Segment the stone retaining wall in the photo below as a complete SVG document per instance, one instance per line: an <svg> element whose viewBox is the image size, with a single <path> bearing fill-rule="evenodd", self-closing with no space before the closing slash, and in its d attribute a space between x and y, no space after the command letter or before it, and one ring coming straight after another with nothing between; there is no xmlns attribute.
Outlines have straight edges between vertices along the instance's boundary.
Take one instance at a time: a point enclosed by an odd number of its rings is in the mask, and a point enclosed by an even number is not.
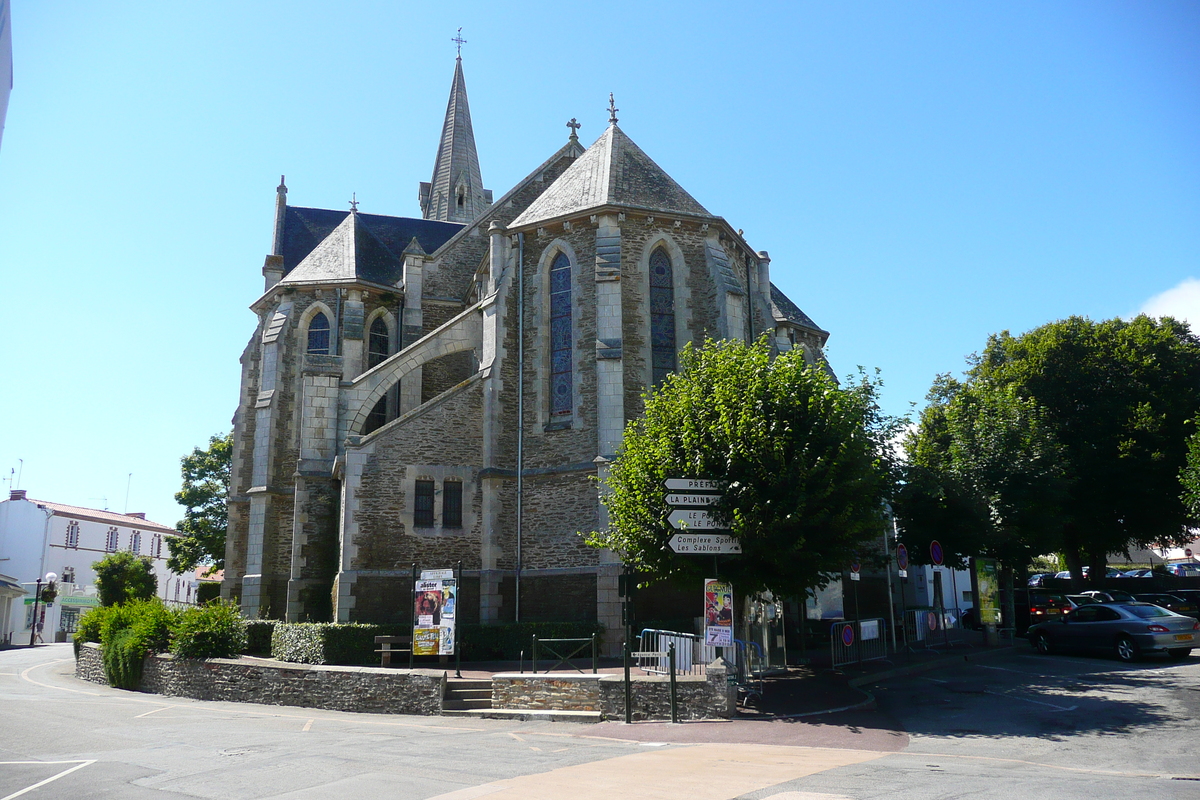
<svg viewBox="0 0 1200 800"><path fill-rule="evenodd" d="M445 689L444 671L439 670L401 670L372 667L354 667L273 663L255 659L176 659L167 653L147 658L139 690L146 692L204 700L244 702L359 712L429 715L440 715ZM76 678L97 683L106 683L99 645L82 643L76 665Z"/></svg>
<svg viewBox="0 0 1200 800"><path fill-rule="evenodd" d="M625 687L623 674L554 674L504 673L493 676L492 707L498 709L600 711L605 719L625 719ZM682 675L676 678L678 716L682 720L729 718L736 712L736 687L727 683L728 666L719 660L707 667L706 676ZM670 679L666 676L633 676L630 682L634 720L670 719Z"/></svg>

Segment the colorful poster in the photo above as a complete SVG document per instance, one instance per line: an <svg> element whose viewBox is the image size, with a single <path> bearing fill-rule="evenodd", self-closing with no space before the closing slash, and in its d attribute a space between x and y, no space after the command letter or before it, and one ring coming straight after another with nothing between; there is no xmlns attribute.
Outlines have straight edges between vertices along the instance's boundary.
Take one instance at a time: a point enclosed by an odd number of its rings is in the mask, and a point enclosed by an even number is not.
<svg viewBox="0 0 1200 800"><path fill-rule="evenodd" d="M455 645L455 624L457 593L457 587L455 578L425 579L417 581L414 593L414 628L413 641L414 655L453 655Z"/></svg>
<svg viewBox="0 0 1200 800"><path fill-rule="evenodd" d="M994 559L976 558L974 563L977 594L978 619L984 626L1000 625L998 562Z"/></svg>
<svg viewBox="0 0 1200 800"><path fill-rule="evenodd" d="M705 644L710 646L725 647L733 647L733 592L731 584L714 579L705 579Z"/></svg>

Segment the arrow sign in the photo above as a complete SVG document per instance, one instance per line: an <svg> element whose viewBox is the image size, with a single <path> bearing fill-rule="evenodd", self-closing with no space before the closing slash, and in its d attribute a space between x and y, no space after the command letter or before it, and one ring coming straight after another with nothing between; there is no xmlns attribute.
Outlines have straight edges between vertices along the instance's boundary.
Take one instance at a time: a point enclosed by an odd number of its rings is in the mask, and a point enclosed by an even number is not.
<svg viewBox="0 0 1200 800"><path fill-rule="evenodd" d="M702 479L670 478L664 480L664 486L668 491L693 492L721 492L724 488L721 483L715 480Z"/></svg>
<svg viewBox="0 0 1200 800"><path fill-rule="evenodd" d="M708 511L700 510L676 509L668 516L669 524L676 529L698 529L721 530L726 529Z"/></svg>
<svg viewBox="0 0 1200 800"><path fill-rule="evenodd" d="M742 550L740 543L731 536L723 534L699 534L681 533L671 537L668 544L674 552L680 554L740 554Z"/></svg>
<svg viewBox="0 0 1200 800"><path fill-rule="evenodd" d="M673 507L684 506L702 506L713 505L719 502L724 496L720 494L701 494L671 493L666 495L666 504Z"/></svg>

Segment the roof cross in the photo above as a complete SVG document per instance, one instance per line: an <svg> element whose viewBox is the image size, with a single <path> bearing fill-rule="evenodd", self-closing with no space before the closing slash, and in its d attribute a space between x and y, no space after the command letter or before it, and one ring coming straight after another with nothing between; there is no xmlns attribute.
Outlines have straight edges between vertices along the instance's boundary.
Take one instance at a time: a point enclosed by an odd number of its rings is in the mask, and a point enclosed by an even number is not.
<svg viewBox="0 0 1200 800"><path fill-rule="evenodd" d="M574 140L578 139L577 133L578 129L582 127L580 123L579 124L574 116L565 126L571 129L570 139Z"/></svg>
<svg viewBox="0 0 1200 800"><path fill-rule="evenodd" d="M614 124L618 121L616 114L616 112L620 110L616 108L613 93L610 91L610 97L609 112L610 116L609 121Z"/></svg>
<svg viewBox="0 0 1200 800"><path fill-rule="evenodd" d="M456 37L452 38L451 41L457 43L457 57L461 59L461 45L468 42L461 37L462 28L461 25L458 29Z"/></svg>
<svg viewBox="0 0 1200 800"><path fill-rule="evenodd" d="M352 200L350 201L351 211L356 214L357 212L358 201L356 199L356 193L352 193Z"/></svg>

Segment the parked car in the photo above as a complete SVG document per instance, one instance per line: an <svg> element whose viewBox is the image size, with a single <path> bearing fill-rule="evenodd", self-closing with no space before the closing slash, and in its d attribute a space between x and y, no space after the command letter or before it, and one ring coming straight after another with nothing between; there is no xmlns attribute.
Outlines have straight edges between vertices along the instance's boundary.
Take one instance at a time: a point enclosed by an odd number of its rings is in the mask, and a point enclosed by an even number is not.
<svg viewBox="0 0 1200 800"><path fill-rule="evenodd" d="M1055 573L1035 573L1028 578L1027 585L1029 587L1042 587L1045 579L1055 577Z"/></svg>
<svg viewBox="0 0 1200 800"><path fill-rule="evenodd" d="M1109 566L1106 570L1106 578L1122 577L1122 573L1116 569ZM1054 575L1055 578L1066 579L1070 579L1071 575L1069 571L1060 571ZM1083 577L1087 578L1090 572L1090 566L1083 566L1082 571Z"/></svg>
<svg viewBox="0 0 1200 800"><path fill-rule="evenodd" d="M1066 595L1067 599L1071 602L1072 606L1077 608L1082 605L1094 604L1100 601L1088 595L1078 594L1080 595Z"/></svg>
<svg viewBox="0 0 1200 800"><path fill-rule="evenodd" d="M1168 573L1177 577L1200 577L1200 564L1192 563L1179 563L1175 564L1168 564L1165 568Z"/></svg>
<svg viewBox="0 0 1200 800"><path fill-rule="evenodd" d="M1153 577L1153 569L1141 568L1138 569L1134 569L1121 573L1121 577L1134 578Z"/></svg>
<svg viewBox="0 0 1200 800"><path fill-rule="evenodd" d="M1195 601L1170 593L1141 593L1134 596L1136 600L1153 604L1167 609L1177 614L1200 618L1200 608Z"/></svg>
<svg viewBox="0 0 1200 800"><path fill-rule="evenodd" d="M1016 615L1016 627L1019 632L1032 624L1057 617L1075 606L1068 598L1066 593L1043 589L1031 589L1014 593L1014 604Z"/></svg>
<svg viewBox="0 0 1200 800"><path fill-rule="evenodd" d="M1080 594L1093 598L1096 602L1103 603L1122 603L1135 602L1136 598L1131 594L1121 590L1108 589L1106 590L1087 590Z"/></svg>
<svg viewBox="0 0 1200 800"><path fill-rule="evenodd" d="M1032 625L1026 634L1036 651L1044 654L1071 650L1112 652L1121 661L1130 662L1150 653L1164 653L1171 659L1185 659L1197 643L1200 632L1200 620L1180 615L1150 603L1133 602L1129 603L1099 603L1085 605L1055 619Z"/></svg>

